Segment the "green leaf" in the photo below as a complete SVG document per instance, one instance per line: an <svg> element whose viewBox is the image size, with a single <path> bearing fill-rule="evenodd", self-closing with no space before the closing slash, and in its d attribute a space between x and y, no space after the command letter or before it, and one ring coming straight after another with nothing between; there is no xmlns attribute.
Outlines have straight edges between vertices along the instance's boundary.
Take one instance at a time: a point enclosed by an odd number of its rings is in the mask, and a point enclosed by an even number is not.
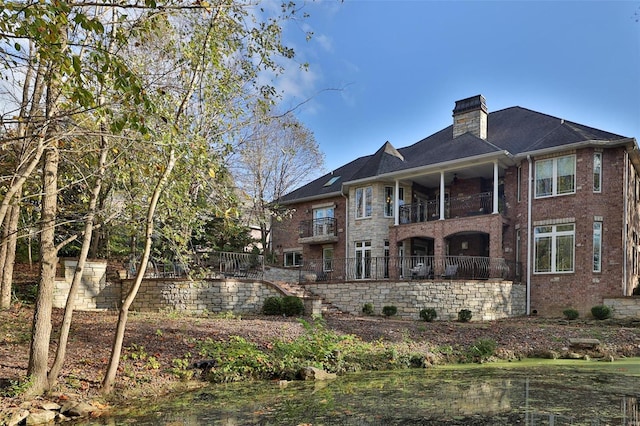
<svg viewBox="0 0 640 426"><path fill-rule="evenodd" d="M77 75L80 75L81 73L81 61L79 56L77 55L73 55L72 59L73 67L74 70Z"/></svg>

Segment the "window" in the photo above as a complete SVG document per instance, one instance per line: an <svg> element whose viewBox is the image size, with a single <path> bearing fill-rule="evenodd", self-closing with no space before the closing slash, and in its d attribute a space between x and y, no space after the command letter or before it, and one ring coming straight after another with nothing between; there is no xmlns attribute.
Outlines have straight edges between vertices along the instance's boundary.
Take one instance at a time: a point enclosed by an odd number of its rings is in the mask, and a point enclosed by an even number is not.
<svg viewBox="0 0 640 426"><path fill-rule="evenodd" d="M536 198L546 197L560 195L575 193L575 155L568 156L536 161L535 167L536 177L535 179L536 183L535 194Z"/></svg>
<svg viewBox="0 0 640 426"><path fill-rule="evenodd" d="M389 270L390 250L390 245L388 240L385 240L384 243L384 274L383 272L384 278L389 278Z"/></svg>
<svg viewBox="0 0 640 426"><path fill-rule="evenodd" d="M364 279L371 278L371 241L360 241L355 243L355 254L356 260L355 264L356 268L355 275L356 279Z"/></svg>
<svg viewBox="0 0 640 426"><path fill-rule="evenodd" d="M340 179L340 176L333 176L335 177L331 177L329 181L328 181L322 186L327 187L332 185Z"/></svg>
<svg viewBox="0 0 640 426"><path fill-rule="evenodd" d="M602 222L595 221L593 225L593 272L601 272L602 254Z"/></svg>
<svg viewBox="0 0 640 426"><path fill-rule="evenodd" d="M313 236L322 236L335 235L334 207L326 207L324 208L317 208L313 210Z"/></svg>
<svg viewBox="0 0 640 426"><path fill-rule="evenodd" d="M284 266L286 267L299 266L302 264L302 253L298 252L292 252L285 252L284 255Z"/></svg>
<svg viewBox="0 0 640 426"><path fill-rule="evenodd" d="M602 154L603 153L599 152L594 153L593 172L593 192L600 193L602 190Z"/></svg>
<svg viewBox="0 0 640 426"><path fill-rule="evenodd" d="M324 248L323 249L323 270L324 272L328 272L333 271L333 259L334 251L333 247L326 247Z"/></svg>
<svg viewBox="0 0 640 426"><path fill-rule="evenodd" d="M356 218L360 218L371 217L372 211L372 186L362 188L356 188Z"/></svg>
<svg viewBox="0 0 640 426"><path fill-rule="evenodd" d="M394 187L386 186L384 190L385 201L384 214L385 217L394 217L394 200L395 202L394 193ZM403 204L404 192L404 188L400 187L399 190L399 205L402 206Z"/></svg>
<svg viewBox="0 0 640 426"><path fill-rule="evenodd" d="M575 224L560 224L558 225L552 225L535 227L534 232L535 243L534 250L534 273L555 273L574 272Z"/></svg>

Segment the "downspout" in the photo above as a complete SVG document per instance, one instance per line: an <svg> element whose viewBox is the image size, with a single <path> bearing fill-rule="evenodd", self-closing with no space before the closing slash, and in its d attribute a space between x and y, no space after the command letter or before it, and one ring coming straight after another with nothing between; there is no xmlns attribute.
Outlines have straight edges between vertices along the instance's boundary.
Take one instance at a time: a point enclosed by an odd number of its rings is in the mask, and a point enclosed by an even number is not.
<svg viewBox="0 0 640 426"><path fill-rule="evenodd" d="M625 149L624 159L625 163L624 169L623 190L623 206L624 211L623 216L623 254L624 252L623 261L622 296L626 296L629 285L628 280L628 254L629 256L628 246L629 242L628 237L628 225L629 221L628 202L628 186L629 162L628 153ZM634 246L633 250L638 250Z"/></svg>
<svg viewBox="0 0 640 426"><path fill-rule="evenodd" d="M532 189L533 183L531 155L527 155L528 167L528 194L527 217L527 266L526 289L526 314L527 316L531 315L531 263L532 257L531 253L532 239Z"/></svg>
<svg viewBox="0 0 640 426"><path fill-rule="evenodd" d="M344 267L346 272L348 257L348 250L349 246L348 242L349 216L349 198L345 195L343 189L341 192L342 195L345 199L345 226L344 224L345 232L345 237L344 241L345 247L345 253L344 255L345 259L345 263Z"/></svg>

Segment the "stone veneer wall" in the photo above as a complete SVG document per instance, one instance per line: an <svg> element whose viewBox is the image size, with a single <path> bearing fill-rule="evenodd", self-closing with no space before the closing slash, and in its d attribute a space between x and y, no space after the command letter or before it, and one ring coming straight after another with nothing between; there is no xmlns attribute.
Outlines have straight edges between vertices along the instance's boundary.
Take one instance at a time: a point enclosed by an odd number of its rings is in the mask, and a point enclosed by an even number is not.
<svg viewBox="0 0 640 426"><path fill-rule="evenodd" d="M634 297L608 298L603 299L603 304L610 307L612 310L612 318L619 319L636 319L640 320L640 297Z"/></svg>
<svg viewBox="0 0 640 426"><path fill-rule="evenodd" d="M272 296L283 296L284 292L278 287L267 282L229 279L225 280L214 280L192 281L185 279L148 279L143 280L136 298L131 306L131 310L138 311L156 312L163 310L175 310L196 313L201 313L205 311L214 312L257 313L261 311L265 298ZM128 291L134 280L128 279L122 281L123 294Z"/></svg>
<svg viewBox="0 0 640 426"><path fill-rule="evenodd" d="M75 306L75 309L115 309L119 306L120 294L120 283L108 282L106 278L107 261L86 261L80 286L78 290ZM58 308L64 308L66 303L67 298L77 263L76 260L63 259L60 263L64 266L64 278L60 277L56 278L53 295L53 307Z"/></svg>
<svg viewBox="0 0 640 426"><path fill-rule="evenodd" d="M443 281L421 282L390 282L386 281L376 282L314 283L305 284L305 287L343 311L360 316L364 303L373 303L375 314L381 314L383 306L393 305L398 308L397 316L406 319L419 319L419 312L422 308L431 307L436 309L439 320L456 320L461 309L472 310L473 320L490 320L525 315L526 311L526 286L508 281Z"/></svg>

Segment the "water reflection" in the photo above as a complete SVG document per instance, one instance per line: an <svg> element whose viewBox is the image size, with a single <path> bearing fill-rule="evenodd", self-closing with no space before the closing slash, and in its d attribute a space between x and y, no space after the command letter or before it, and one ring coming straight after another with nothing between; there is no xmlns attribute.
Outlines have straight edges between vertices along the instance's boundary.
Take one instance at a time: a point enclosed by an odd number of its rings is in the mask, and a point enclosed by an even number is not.
<svg viewBox="0 0 640 426"><path fill-rule="evenodd" d="M153 414L140 418L116 418L102 420L102 424L116 425L130 423L153 425L312 425L598 425L640 426L640 359L608 363L585 362L527 363L439 368L427 370L356 374L341 377L334 381L320 383L290 382L284 387L275 382L217 385L153 407Z"/></svg>

